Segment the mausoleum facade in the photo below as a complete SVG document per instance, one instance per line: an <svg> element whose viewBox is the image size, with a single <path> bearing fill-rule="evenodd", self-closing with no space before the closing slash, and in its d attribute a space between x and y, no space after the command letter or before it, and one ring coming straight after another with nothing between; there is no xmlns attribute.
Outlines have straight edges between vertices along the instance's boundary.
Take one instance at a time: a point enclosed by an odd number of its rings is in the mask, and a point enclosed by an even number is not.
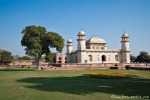
<svg viewBox="0 0 150 100"><path fill-rule="evenodd" d="M73 51L73 41L69 38L67 41L67 54L66 52L67 58L67 63L130 63L130 51L129 42L131 42L127 39L129 38L128 34L124 32L122 35L121 45L121 49L119 50L115 50L107 49L107 45L106 47L107 42L103 39L98 37L99 36L94 36L87 40L86 40L85 36L86 36L84 32L82 30L78 33L77 37L78 35L77 41L78 43L77 48L78 49Z"/></svg>

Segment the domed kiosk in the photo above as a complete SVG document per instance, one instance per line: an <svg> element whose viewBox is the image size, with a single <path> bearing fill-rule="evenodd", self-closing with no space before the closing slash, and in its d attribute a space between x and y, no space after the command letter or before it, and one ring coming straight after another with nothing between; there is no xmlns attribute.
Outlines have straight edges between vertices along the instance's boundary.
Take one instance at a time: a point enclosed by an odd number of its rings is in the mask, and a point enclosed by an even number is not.
<svg viewBox="0 0 150 100"><path fill-rule="evenodd" d="M78 32L78 36L85 36L84 30L83 32L82 29Z"/></svg>
<svg viewBox="0 0 150 100"><path fill-rule="evenodd" d="M127 33L124 31L124 34L123 32L122 37L129 37Z"/></svg>

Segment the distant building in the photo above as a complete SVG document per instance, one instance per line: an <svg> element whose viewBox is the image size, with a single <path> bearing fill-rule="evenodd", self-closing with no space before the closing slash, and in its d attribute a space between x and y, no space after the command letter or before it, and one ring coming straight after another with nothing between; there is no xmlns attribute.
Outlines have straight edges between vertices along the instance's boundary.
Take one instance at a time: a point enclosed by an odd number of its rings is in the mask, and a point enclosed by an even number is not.
<svg viewBox="0 0 150 100"><path fill-rule="evenodd" d="M107 49L106 42L104 39L97 37L99 36L94 36L92 37L88 40L85 39L85 33L81 30L78 34L78 40L77 38L78 43L77 48L78 46L77 50L73 51L73 43L71 39L69 38L67 41L67 59L67 63L130 63L130 50L129 43L130 41L128 40L129 36L125 32L123 33L121 39L122 37L121 46L121 50L111 50ZM63 58L61 57L61 59L65 59ZM64 60L60 60L63 61L64 63Z"/></svg>
<svg viewBox="0 0 150 100"><path fill-rule="evenodd" d="M56 63L67 63L67 61L66 54L62 54L56 53Z"/></svg>

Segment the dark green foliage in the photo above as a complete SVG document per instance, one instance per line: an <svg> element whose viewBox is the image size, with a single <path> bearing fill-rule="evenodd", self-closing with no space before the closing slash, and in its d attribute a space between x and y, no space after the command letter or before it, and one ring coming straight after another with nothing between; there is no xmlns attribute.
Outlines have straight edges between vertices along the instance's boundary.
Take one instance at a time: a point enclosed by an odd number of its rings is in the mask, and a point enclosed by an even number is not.
<svg viewBox="0 0 150 100"><path fill-rule="evenodd" d="M142 51L140 53L135 60L135 62L148 62L149 58L150 60L150 54L149 56L148 52Z"/></svg>
<svg viewBox="0 0 150 100"><path fill-rule="evenodd" d="M46 55L45 58L46 62L53 63L57 62L56 61L56 53L50 53Z"/></svg>
<svg viewBox="0 0 150 100"><path fill-rule="evenodd" d="M131 62L134 62L136 58L136 57L132 55L130 55L130 58Z"/></svg>
<svg viewBox="0 0 150 100"><path fill-rule="evenodd" d="M22 56L24 57L19 57L18 60L32 60L32 58L28 56Z"/></svg>
<svg viewBox="0 0 150 100"><path fill-rule="evenodd" d="M150 63L150 57L147 62Z"/></svg>
<svg viewBox="0 0 150 100"><path fill-rule="evenodd" d="M0 49L0 62L1 60L1 55L4 50Z"/></svg>
<svg viewBox="0 0 150 100"><path fill-rule="evenodd" d="M5 63L11 63L13 59L13 55L12 57L11 52L5 51L4 50L1 54L0 58L0 62Z"/></svg>
<svg viewBox="0 0 150 100"><path fill-rule="evenodd" d="M127 65L125 66L126 70L130 70L131 68L131 66L129 65Z"/></svg>
<svg viewBox="0 0 150 100"><path fill-rule="evenodd" d="M50 48L57 48L55 49L59 52L62 52L62 50L64 46L64 40L58 33L54 32L47 32L45 27L40 26L36 26L32 25L34 26L26 26L25 29L24 28L22 32L23 36L21 41L21 45L27 47L25 48L26 54L26 55L31 56L35 58L37 58L38 62L38 69L42 69L39 66L39 61L43 54L44 55L45 53L45 57L46 61L51 62L53 58L52 53L50 50Z"/></svg>

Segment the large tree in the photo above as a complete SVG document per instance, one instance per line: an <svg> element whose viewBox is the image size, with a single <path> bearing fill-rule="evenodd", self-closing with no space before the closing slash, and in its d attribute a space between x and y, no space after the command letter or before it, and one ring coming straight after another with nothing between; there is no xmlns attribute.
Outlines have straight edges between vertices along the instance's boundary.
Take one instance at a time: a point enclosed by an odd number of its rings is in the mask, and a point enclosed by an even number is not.
<svg viewBox="0 0 150 100"><path fill-rule="evenodd" d="M149 56L148 52L142 51L140 53L135 60L135 62L147 62L150 58L150 54Z"/></svg>
<svg viewBox="0 0 150 100"><path fill-rule="evenodd" d="M5 51L4 51L1 53L1 57L0 62L4 63L8 63L12 62L13 59L13 55L12 57L11 52Z"/></svg>
<svg viewBox="0 0 150 100"><path fill-rule="evenodd" d="M136 57L132 55L130 55L130 59L133 63L135 61Z"/></svg>
<svg viewBox="0 0 150 100"><path fill-rule="evenodd" d="M27 47L25 48L26 54L26 55L31 56L35 58L37 58L38 61L37 68L40 69L42 68L39 66L39 61L41 57L41 56L45 54L48 58L51 53L50 48L57 48L55 49L59 52L62 52L62 50L64 46L64 40L58 33L54 32L47 32L46 28L41 26L36 26L32 25L34 26L26 26L22 31L23 36L21 41L21 45Z"/></svg>

